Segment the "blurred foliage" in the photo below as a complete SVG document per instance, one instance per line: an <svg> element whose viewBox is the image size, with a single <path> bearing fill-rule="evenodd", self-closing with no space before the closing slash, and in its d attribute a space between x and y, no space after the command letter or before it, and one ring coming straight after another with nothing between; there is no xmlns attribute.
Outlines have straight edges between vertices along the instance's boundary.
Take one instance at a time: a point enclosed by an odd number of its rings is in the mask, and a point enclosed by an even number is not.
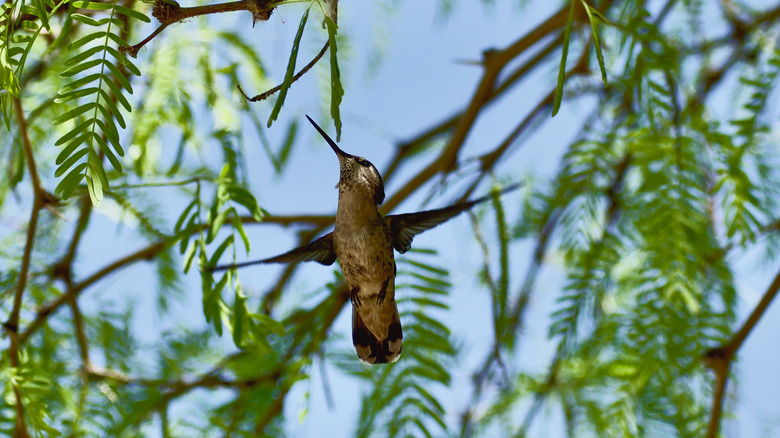
<svg viewBox="0 0 780 438"><path fill-rule="evenodd" d="M249 149L262 151L275 175L284 175L301 137L297 122L273 126L289 93L296 93L295 74L310 54L302 36L305 30L328 42L329 106L337 135L341 133L342 67L348 45L331 4L320 0L274 4L289 14L301 13L288 58L267 60L247 32L197 17L185 33L169 26L132 60L124 47L152 31L148 16L171 2L12 0L0 5L0 110L7 135L0 136L0 153L6 177L0 179L0 206L4 220L14 224L1 234L0 319L11 322L20 283L19 327L3 324L0 433L13 435L20 407L31 436L284 436L288 396L293 386L310 384L315 372L334 366L362 386L355 436L525 436L543 405L561 410L569 436L702 436L709 420L713 379L699 359L734 331L738 297L731 253L765 247L774 255L779 181L775 150L780 6L757 10L741 2L572 0L561 3L551 51L533 64L557 73L549 99L539 103L546 115L555 114L571 99L587 95L599 103L568 148L553 178L530 181L520 207L516 198L495 199L471 218L485 261L475 272L491 312L491 337L475 350L485 358L471 357L446 321L456 289L434 250L414 250L398 260L397 289L405 336L403 359L391 366L365 367L330 328L349 301L338 271L332 281L284 310L273 290L261 298L241 285L238 269L214 274L205 268L238 260L252 249L245 225L270 219L250 188L253 164L245 160ZM562 279L547 329L555 351L543 369L530 369L519 353L538 272L544 267L557 271ZM132 223L138 231L138 247L110 246L116 257L94 272L84 272L76 261L97 242L109 247L112 234L83 239L96 208L119 224ZM155 261L157 316L145 315L134 306L135 288L102 281L144 259ZM441 186L455 187L454 180L478 183L509 157L508 145L521 141L512 133L506 147L482 157L478 170L467 159L431 172ZM459 116L425 130L417 140L399 146L398 160L425 164L432 149L446 152ZM202 300L202 326L166 328L153 340L139 339L138 318L176 319L176 302ZM270 88L268 65L286 65L278 94L265 106L247 103L236 90L240 81ZM498 75L476 111L529 76ZM79 300L80 292L94 285L128 295L126 301ZM455 378L468 374L472 398L454 407ZM710 92L719 87L732 93L730 108L714 107ZM29 230L19 215L30 207L42 209L36 228ZM438 2L438 18L445 21L460 5L450 0ZM516 248L535 243L530 265L513 257ZM201 291L181 290L185 278L200 273ZM42 184L38 187L28 171L32 157ZM74 220L65 223L42 208L47 206ZM289 286L290 270L278 279L277 291ZM377 8L390 16L396 2L383 2ZM378 48L367 63L383 68ZM246 133L257 134L260 145L246 142ZM20 339L17 353L9 346L11 337ZM22 272L24 256L30 256L30 271ZM46 190L46 205L33 203ZM579 56L586 67L571 68ZM486 11L500 2L484 1ZM28 253L23 243L34 236Z"/></svg>

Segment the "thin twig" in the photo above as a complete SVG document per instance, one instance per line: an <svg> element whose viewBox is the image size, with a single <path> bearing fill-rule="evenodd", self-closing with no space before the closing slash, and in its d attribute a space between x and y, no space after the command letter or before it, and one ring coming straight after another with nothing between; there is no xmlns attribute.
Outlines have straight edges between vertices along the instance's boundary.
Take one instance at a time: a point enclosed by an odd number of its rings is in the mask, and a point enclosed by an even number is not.
<svg viewBox="0 0 780 438"><path fill-rule="evenodd" d="M537 414L539 413L544 401L552 389L554 389L557 383L557 378L558 368L560 364L560 356L556 355L551 364L546 381L536 393L532 405L529 409L526 414L520 428L515 436L519 438L525 437Z"/></svg>
<svg viewBox="0 0 780 438"><path fill-rule="evenodd" d="M88 223L92 210L93 205L89 197L83 196L80 201L80 207L79 218L77 223L67 251L60 261L53 265L50 273L53 278L59 278L63 280L68 287L72 286L72 267L77 249L84 231Z"/></svg>
<svg viewBox="0 0 780 438"><path fill-rule="evenodd" d="M3 325L10 338L9 357L11 367L15 368L19 367L19 323L24 291L26 287L30 263L40 210L45 204L40 183L35 165L32 147L21 102L18 98L14 98L13 102L23 148L25 152L28 170L30 174L33 188L33 202L27 232L27 237L14 295L13 305L9 320ZM14 437L28 437L29 433L25 422L23 400L18 385L14 382L13 389L15 400L16 418L14 432Z"/></svg>
<svg viewBox="0 0 780 438"><path fill-rule="evenodd" d="M318 54L305 66L297 73L293 77L290 83L294 83L311 69L324 55L329 47L329 41L326 41L324 45ZM255 102L264 100L280 90L284 84L280 84L262 93L250 98L246 95L239 83L237 87L239 91L246 100L250 102Z"/></svg>
<svg viewBox="0 0 780 438"><path fill-rule="evenodd" d="M273 224L280 225L285 227L293 225L306 225L315 227L320 231L335 222L335 215L291 215L287 216L283 215L269 215L267 216L263 216L261 220L258 220L251 216L241 216L241 222L245 224L255 224L259 225L266 224Z"/></svg>
<svg viewBox="0 0 780 438"><path fill-rule="evenodd" d="M121 53L128 53L131 57L136 58L139 50L143 47L149 42L153 39L166 28L168 27L169 23L163 23L157 28L148 36L136 45L130 46L121 46L119 49Z"/></svg>
<svg viewBox="0 0 780 438"><path fill-rule="evenodd" d="M749 334L754 328L780 290L780 273L779 271L772 283L741 328L736 332L728 342L721 346L708 351L703 359L703 363L714 371L716 378L716 386L713 398L713 406L707 432L706 438L715 438L718 432L722 409L722 405L731 362Z"/></svg>
<svg viewBox="0 0 780 438"><path fill-rule="evenodd" d="M194 177L186 179L179 181L171 181L167 182L163 181L159 182L154 182L135 184L123 184L112 186L113 189L125 189L148 188L170 187L177 186L183 186L202 181L205 178L199 177Z"/></svg>
<svg viewBox="0 0 780 438"><path fill-rule="evenodd" d="M71 308L75 335L79 348L80 357L82 361L82 368L86 370L90 367L89 348L81 314L76 298L75 297L69 301L69 307Z"/></svg>

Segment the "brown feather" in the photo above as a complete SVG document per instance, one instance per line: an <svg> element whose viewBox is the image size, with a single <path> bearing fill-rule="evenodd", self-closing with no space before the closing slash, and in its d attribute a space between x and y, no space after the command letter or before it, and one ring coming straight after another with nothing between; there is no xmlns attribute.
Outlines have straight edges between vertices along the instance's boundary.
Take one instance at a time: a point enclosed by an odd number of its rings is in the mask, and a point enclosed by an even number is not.
<svg viewBox="0 0 780 438"><path fill-rule="evenodd" d="M392 306L391 318L386 332L377 336L366 326L361 315L363 309L370 306L379 307L378 305L365 303L361 308L361 312L353 306L353 341L358 357L364 362L368 364L391 363L397 361L400 357L402 349L402 341L403 335L398 313L397 307L394 300L391 301L387 300L382 306Z"/></svg>

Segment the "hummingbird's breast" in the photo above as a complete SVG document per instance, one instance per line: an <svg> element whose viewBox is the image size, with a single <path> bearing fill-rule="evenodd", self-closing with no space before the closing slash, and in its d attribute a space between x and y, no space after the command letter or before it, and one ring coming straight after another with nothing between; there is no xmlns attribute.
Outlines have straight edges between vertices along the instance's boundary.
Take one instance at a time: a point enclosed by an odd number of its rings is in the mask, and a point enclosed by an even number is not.
<svg viewBox="0 0 780 438"><path fill-rule="evenodd" d="M334 248L346 281L351 286L364 286L360 288L365 290L368 285L380 285L394 275L394 256L388 227L383 218L378 214L374 220L359 223L341 222L337 220L334 232Z"/></svg>

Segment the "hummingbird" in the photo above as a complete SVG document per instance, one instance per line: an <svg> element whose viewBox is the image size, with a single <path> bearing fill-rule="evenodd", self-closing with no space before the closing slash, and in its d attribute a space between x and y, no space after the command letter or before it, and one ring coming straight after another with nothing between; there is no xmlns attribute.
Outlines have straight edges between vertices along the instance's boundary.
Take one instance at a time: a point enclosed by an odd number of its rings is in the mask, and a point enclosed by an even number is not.
<svg viewBox="0 0 780 438"><path fill-rule="evenodd" d="M393 249L402 254L409 250L416 235L434 227L490 198L489 196L443 208L412 213L382 216L378 209L385 198L383 179L374 165L365 158L346 153L307 115L308 120L334 151L339 161L338 204L333 231L305 245L274 257L235 264L218 266L213 270L221 270L265 263L290 263L312 261L328 266L338 260L348 289L352 306L352 339L357 355L362 362L369 364L394 363L401 357L403 333L395 297L395 284L396 268ZM502 194L515 189L520 185L514 185L501 190Z"/></svg>

